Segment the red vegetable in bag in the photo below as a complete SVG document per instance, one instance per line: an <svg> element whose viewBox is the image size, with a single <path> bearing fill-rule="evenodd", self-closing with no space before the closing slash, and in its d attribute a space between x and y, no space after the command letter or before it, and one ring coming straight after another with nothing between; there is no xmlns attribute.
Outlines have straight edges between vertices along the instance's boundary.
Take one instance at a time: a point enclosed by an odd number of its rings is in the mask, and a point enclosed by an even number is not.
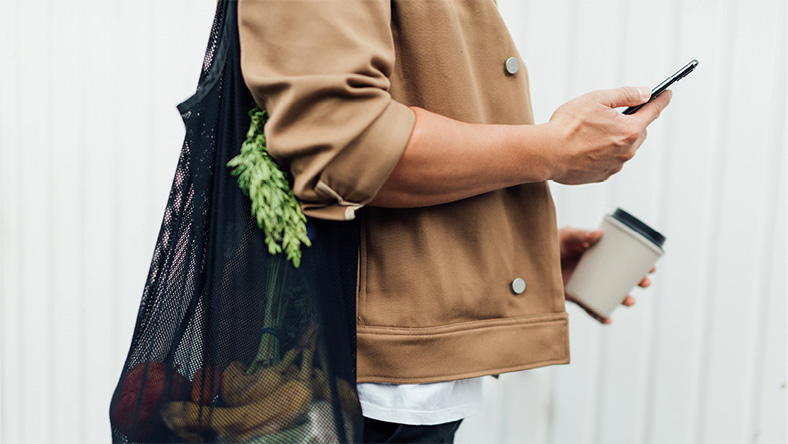
<svg viewBox="0 0 788 444"><path fill-rule="evenodd" d="M124 377L122 387L112 405L111 418L116 427L130 438L138 442L155 442L160 441L162 436L166 436L167 430L159 412L164 403L171 401L184 400L188 399L191 391L191 383L174 369L168 368L164 362L142 362L131 369Z"/></svg>

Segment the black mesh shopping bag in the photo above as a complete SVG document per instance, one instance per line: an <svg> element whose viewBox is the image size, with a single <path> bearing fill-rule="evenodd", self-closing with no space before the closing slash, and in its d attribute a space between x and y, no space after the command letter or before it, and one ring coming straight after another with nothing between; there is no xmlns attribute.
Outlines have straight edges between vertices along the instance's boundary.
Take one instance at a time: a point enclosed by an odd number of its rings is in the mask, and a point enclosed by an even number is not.
<svg viewBox="0 0 788 444"><path fill-rule="evenodd" d="M250 111L255 105L241 78L235 1L221 0L218 6L196 94L178 106L186 126L186 135L145 287L129 352L109 409L113 442L204 442L309 443L359 441L361 415L355 389L355 295L358 228L355 223L308 220L307 229L312 246L305 248L298 269L283 254L271 255L250 208L250 204L226 163L238 153L250 125Z"/></svg>

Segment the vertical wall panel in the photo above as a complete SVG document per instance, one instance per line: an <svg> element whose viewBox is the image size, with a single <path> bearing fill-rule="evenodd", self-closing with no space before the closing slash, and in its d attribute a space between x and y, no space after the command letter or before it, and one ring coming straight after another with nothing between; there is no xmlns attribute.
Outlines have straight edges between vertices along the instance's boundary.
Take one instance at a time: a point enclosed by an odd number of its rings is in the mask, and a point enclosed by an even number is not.
<svg viewBox="0 0 788 444"><path fill-rule="evenodd" d="M511 373L500 376L500 390L503 408L499 417L501 421L502 439L498 442L518 442L539 444L550 441L549 432L551 414L553 408L551 396L552 374L548 369L537 369L530 372Z"/></svg>
<svg viewBox="0 0 788 444"><path fill-rule="evenodd" d="M788 365L785 352L788 348L788 329L786 325L785 315L788 310L787 300L785 296L788 292L786 277L788 262L786 258L786 227L788 223L786 214L787 190L785 170L786 162L786 136L785 127L779 131L778 144L783 147L782 154L774 167L782 170L774 184L779 191L776 202L774 231L771 238L773 245L767 296L766 315L763 321L763 335L758 339L763 342L761 351L762 355L758 360L760 376L757 380L755 405L751 405L749 416L754 442L765 443L781 443L788 442L788 431L785 424L788 417L787 395L788 377ZM785 78L785 60L781 72ZM783 101L782 115L785 116L785 106Z"/></svg>
<svg viewBox="0 0 788 444"><path fill-rule="evenodd" d="M53 385L48 373L49 368L51 315L49 308L52 298L51 275L52 271L50 226L52 219L50 203L51 195L51 127L47 121L51 116L45 111L51 108L51 91L49 79L51 60L51 18L48 1L23 2L20 6L19 21L32 26L20 26L20 41L25 54L34 54L34 57L22 57L16 61L22 74L18 84L22 95L18 110L20 139L18 143L21 199L18 209L21 222L19 234L19 316L20 327L17 338L20 353L15 357L20 370L17 382L21 392L15 404L20 413L21 439L32 442L48 442L53 439L49 425L43 418L51 413L45 400L51 396Z"/></svg>
<svg viewBox="0 0 788 444"><path fill-rule="evenodd" d="M52 209L53 249L51 253L54 265L52 276L53 298L51 308L55 314L51 325L54 353L46 358L51 363L45 367L53 388L47 403L54 412L49 412L48 422L53 432L52 440L66 430L72 442L87 442L87 430L84 416L88 403L84 374L89 364L85 354L85 327L90 309L85 306L84 255L85 225L84 197L85 193L85 131L83 122L85 113L85 82L80 67L87 63L83 51L89 43L78 30L82 29L86 18L79 8L65 2L52 2L50 6L52 49L50 80L52 87L51 115L57 117L50 120L53 135L51 149L54 168L52 180L55 185L50 203Z"/></svg>
<svg viewBox="0 0 788 444"><path fill-rule="evenodd" d="M759 198L768 178L767 174L752 174L757 171L769 171L769 161L773 147L767 125L771 121L760 114L766 103L752 99L773 97L774 85L771 80L774 67L775 35L777 30L774 4L756 2L736 8L734 27L737 36L732 47L733 56L728 127L722 128L724 141L721 145L726 154L722 172L720 219L715 222L720 235L714 246L716 253L711 296L714 300L710 330L708 372L705 379L706 408L703 412L700 437L711 442L740 442L753 440L753 433L746 429L747 415L743 408L747 405L746 377L751 356L749 346L756 327L755 316L758 312L759 293L766 289L762 284L764 253L758 247L760 221L772 214L772 203ZM758 82L747 81L752 67L760 64L765 71Z"/></svg>
<svg viewBox="0 0 788 444"><path fill-rule="evenodd" d="M664 232L668 238L666 245L667 255L660 263L655 285L659 291L654 297L654 313L655 319L653 393L650 400L649 442L693 442L697 411L696 389L705 327L708 292L703 278L709 268L709 252L716 241L710 234L709 228L712 224L714 186L718 172L716 165L721 153L719 148L720 110L724 108L724 96L714 92L725 90L724 77L729 69L725 59L729 51L721 42L726 38L728 15L723 4L706 2L684 2L679 10L682 17L680 60L699 59L701 64L692 75L675 86L672 103L661 117L673 128L666 138L666 145L658 148L670 152L665 167L662 186L666 202L663 206L665 217Z"/></svg>
<svg viewBox="0 0 788 444"><path fill-rule="evenodd" d="M502 402L502 391L508 388L491 378L485 378L483 382L484 400L483 409L481 413L465 419L462 425L457 431L455 439L458 442L474 443L481 442L502 442L502 428L501 419L504 415L504 410L509 407Z"/></svg>
<svg viewBox="0 0 788 444"><path fill-rule="evenodd" d="M0 442L17 442L22 434L17 404L22 394L18 383L21 373L19 362L20 301L17 297L20 290L18 277L20 273L18 257L21 253L19 234L21 217L19 213L21 194L19 166L19 110L20 96L18 87L19 65L4 62L20 60L19 4L15 3L0 2L0 40L5 43L0 46L0 76L0 160Z"/></svg>
<svg viewBox="0 0 788 444"><path fill-rule="evenodd" d="M484 378L484 404L482 412L465 420L457 435L457 442L472 443L532 443L536 444L554 442L550 435L551 419L555 410L551 400L552 380L552 372L548 369L536 369L532 371L513 373L501 375L499 379Z"/></svg>
<svg viewBox="0 0 788 444"><path fill-rule="evenodd" d="M555 103L561 103L570 97L565 88L569 81L570 72L565 67L538 63L543 60L550 60L556 51L565 53L574 42L570 39L573 23L567 19L571 14L572 0L536 1L527 1L527 16L521 17L516 15L519 11L519 7L510 5L518 0L500 0L499 5L502 15L510 29L516 29L514 36L519 38L515 42L527 68L531 87L531 95L536 122L543 122L550 118ZM543 44L547 39L551 45Z"/></svg>
<svg viewBox="0 0 788 444"><path fill-rule="evenodd" d="M751 431L756 438L756 442L767 443L788 442L788 431L784 423L788 417L788 365L785 352L788 348L788 327L786 323L788 284L785 273L788 268L786 229L788 222L786 211L788 187L786 180L788 133L786 126L786 103L782 98L788 96L788 85L785 81L788 69L785 54L788 53L785 21L781 25L778 19L776 26L777 46L774 72L774 91L769 112L774 123L771 127L773 142L778 152L769 159L772 163L769 187L775 197L773 210L766 218L773 219L772 234L767 240L766 250L771 252L769 275L770 279L765 288L761 335L757 338L761 354L756 360L757 364L755 371L760 372L755 377L754 398L749 411ZM787 6L782 1L776 9L775 17L785 17Z"/></svg>
<svg viewBox="0 0 788 444"><path fill-rule="evenodd" d="M90 2L91 18L85 25L86 61L83 73L86 84L85 95L85 113L83 120L85 139L85 193L84 197L85 215L84 227L85 233L83 279L85 283L84 311L87 317L85 342L82 346L83 358L88 364L84 369L87 382L84 387L88 401L85 413L88 442L95 442L108 439L107 418L107 403L113 387L109 377L113 367L108 359L98 359L99 356L112 357L115 344L111 343L113 299L117 297L113 290L114 273L113 262L116 246L116 216L114 211L119 187L123 185L117 182L118 150L112 142L127 130L119 124L118 114L122 112L123 106L114 100L116 86L134 88L125 76L116 77L115 63L119 55L114 46L117 33L116 23L119 18L114 13L115 1Z"/></svg>
<svg viewBox="0 0 788 444"><path fill-rule="evenodd" d="M786 75L786 59L777 54L786 54L786 28L780 25L785 14L786 4L782 2L774 7L765 9L761 12L768 33L779 37L771 41L765 40L759 42L764 48L763 53L764 82L771 95L767 100L762 99L763 139L764 144L761 174L757 183L758 191L761 196L760 215L750 215L757 218L755 224L758 235L754 247L756 252L774 250L774 254L759 254L756 267L761 272L749 302L752 306L752 332L748 337L749 341L744 359L747 366L745 372L745 403L741 408L748 416L745 426L745 436L752 440L769 439L770 429L763 433L760 421L760 401L763 396L769 397L779 386L780 381L768 376L772 390L762 393L765 356L768 344L769 314L775 305L784 309L785 305L774 299L774 291L781 287L775 285L771 275L774 271L773 262L784 263L785 242L779 243L774 242L784 238L787 224L783 215L785 204L785 186L780 176L785 169L785 151L765 148L784 146L785 120ZM785 266L779 273L785 282ZM785 413L785 408L776 410ZM786 295L784 288L780 294ZM771 130L782 127L780 131Z"/></svg>

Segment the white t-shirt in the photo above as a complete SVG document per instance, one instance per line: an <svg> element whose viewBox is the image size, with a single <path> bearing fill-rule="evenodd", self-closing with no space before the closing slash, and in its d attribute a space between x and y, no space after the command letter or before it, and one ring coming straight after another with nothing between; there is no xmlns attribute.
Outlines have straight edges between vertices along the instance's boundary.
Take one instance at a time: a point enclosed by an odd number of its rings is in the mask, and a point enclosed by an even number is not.
<svg viewBox="0 0 788 444"><path fill-rule="evenodd" d="M456 421L475 414L481 410L483 403L482 381L480 377L453 381L423 384L396 384L362 383L357 386L363 416L373 419L387 422L414 425L433 425Z"/></svg>

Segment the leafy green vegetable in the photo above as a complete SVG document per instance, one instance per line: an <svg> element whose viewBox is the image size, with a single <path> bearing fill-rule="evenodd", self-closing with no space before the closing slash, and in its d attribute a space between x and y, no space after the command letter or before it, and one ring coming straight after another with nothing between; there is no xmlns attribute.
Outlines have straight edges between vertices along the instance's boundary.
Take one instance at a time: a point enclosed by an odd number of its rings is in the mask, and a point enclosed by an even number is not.
<svg viewBox="0 0 788 444"><path fill-rule="evenodd" d="M270 254L274 255L284 251L288 260L298 269L301 258L301 245L311 246L306 229L306 219L293 193L286 175L271 157L266 148L266 141L263 129L269 113L256 107L249 111L251 123L239 155L230 160L226 166L233 168L232 174L238 177L239 188L251 199L251 210L257 221L258 226L264 231L266 244Z"/></svg>

